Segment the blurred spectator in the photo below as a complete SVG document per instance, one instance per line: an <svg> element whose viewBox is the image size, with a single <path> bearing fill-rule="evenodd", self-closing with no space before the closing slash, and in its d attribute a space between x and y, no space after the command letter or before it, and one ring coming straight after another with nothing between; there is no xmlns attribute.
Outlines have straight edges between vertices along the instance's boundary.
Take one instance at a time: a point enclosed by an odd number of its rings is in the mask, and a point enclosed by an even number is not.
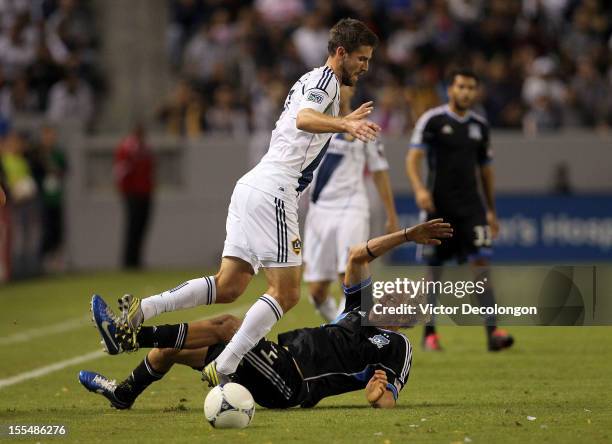
<svg viewBox="0 0 612 444"><path fill-rule="evenodd" d="M117 187L122 197L125 210L125 224L122 263L125 268L140 268L142 264L142 255L143 245L149 224L152 207L152 200L155 186L154 179L154 159L153 154L146 141L145 129L141 124L137 124L129 135L121 141L116 150L114 164L114 174Z"/></svg>
<svg viewBox="0 0 612 444"><path fill-rule="evenodd" d="M530 70L530 74L525 80L522 91L522 96L528 108L523 120L523 128L526 133L532 135L542 131L559 129L562 124L562 108L567 102L567 90L565 84L556 76L556 63L549 57L539 57L533 61Z"/></svg>
<svg viewBox="0 0 612 444"><path fill-rule="evenodd" d="M277 79L271 79L268 77L269 71L262 70L259 74L257 83L252 94L253 97L251 115L251 119L253 124L253 133L250 138L249 147L249 165L253 166L258 163L268 149L272 130L274 129L275 123L282 110L287 91L284 84Z"/></svg>
<svg viewBox="0 0 612 444"><path fill-rule="evenodd" d="M93 46L93 30L92 22L85 9L80 7L78 0L60 0L58 9L49 17L47 28L47 37L49 49L56 63L61 64L67 63L72 54L79 53L86 58L91 57L86 51Z"/></svg>
<svg viewBox="0 0 612 444"><path fill-rule="evenodd" d="M571 184L569 166L566 162L561 162L554 166L553 185L552 190L553 194L560 195L571 195L573 188Z"/></svg>
<svg viewBox="0 0 612 444"><path fill-rule="evenodd" d="M166 33L167 47L172 67L176 69L180 68L183 49L185 45L197 30L204 19L207 11L204 3L200 0L172 0L170 3L170 12L171 16L169 25Z"/></svg>
<svg viewBox="0 0 612 444"><path fill-rule="evenodd" d="M40 252L44 272L59 272L65 270L65 264L63 254L64 232L64 196L65 192L64 181L67 171L67 161L64 153L57 143L57 133L54 127L48 126L42 126L38 144L31 157L32 171L38 186L42 208L42 238Z"/></svg>
<svg viewBox="0 0 612 444"><path fill-rule="evenodd" d="M320 66L325 62L327 55L327 45L329 37L329 29L328 24L324 22L323 17L318 12L312 12L303 19L302 25L295 30L292 36L293 42L302 61L308 70Z"/></svg>
<svg viewBox="0 0 612 444"><path fill-rule="evenodd" d="M445 100L444 74L456 64L471 65L482 78L484 111L494 127L517 128L527 122L536 129L600 124L611 117L612 99L608 98L608 105L595 106L590 116L585 116L584 100L578 100L578 94L586 98L601 86L586 85L587 68L578 66L582 57L591 60L596 74L594 78L596 85L605 73L612 79L612 3L595 0L381 0L377 1L349 0L330 2L318 0L233 0L229 3L217 1L174 0L170 28L180 26L179 35L194 35L182 53L184 64L180 73L195 81L207 104L214 100L215 90L229 84L236 99L244 109L253 109L261 96L256 84L256 74L266 69L270 76L285 85L285 92L308 68L324 63L329 25L339 18L349 16L364 20L382 39L368 74L360 80L357 96L365 100L383 98L388 120L403 121L402 112L408 115L403 131L407 132L423 111ZM392 105L388 87L392 85L397 97L405 97L408 106ZM183 10L204 11L189 19L177 19ZM249 127L256 132L255 114L251 112Z"/></svg>
<svg viewBox="0 0 612 444"><path fill-rule="evenodd" d="M609 97L610 89L591 60L587 58L583 58L578 62L577 71L570 85L574 103L580 118L581 123L586 126L606 126L606 120L610 112L609 105Z"/></svg>
<svg viewBox="0 0 612 444"><path fill-rule="evenodd" d="M39 107L36 95L29 89L26 77L24 76L20 76L9 86L0 87L0 114L8 118L12 118L17 113L25 113L38 111Z"/></svg>
<svg viewBox="0 0 612 444"><path fill-rule="evenodd" d="M390 135L401 135L405 133L411 122L411 118L408 112L409 109L406 105L406 101L401 88L397 85L390 85L382 88L375 100L376 105L373 113L370 118L380 126L383 134Z"/></svg>
<svg viewBox="0 0 612 444"><path fill-rule="evenodd" d="M92 90L84 80L80 79L75 69L68 69L63 80L55 84L51 89L49 95L49 107L47 113L47 118L54 123L59 123L72 122L83 128L87 128L92 122L94 108Z"/></svg>
<svg viewBox="0 0 612 444"><path fill-rule="evenodd" d="M507 60L504 56L498 55L491 60L488 66L488 70L485 74L486 79L484 83L484 106L488 120L492 126L506 128L520 128L522 123L523 110L520 98L521 90L520 78L516 75L508 75L508 72L512 69Z"/></svg>
<svg viewBox="0 0 612 444"><path fill-rule="evenodd" d="M232 53L230 44L234 35L232 30L228 24L228 16L226 11L218 11L213 17L210 24L201 27L200 31L191 39L186 48L183 61L183 72L193 79L203 83L209 82L214 79L215 74L228 60Z"/></svg>
<svg viewBox="0 0 612 444"><path fill-rule="evenodd" d="M3 140L1 158L2 168L6 177L7 190L10 196L10 209L12 233L12 260L14 275L18 277L29 276L37 273L39 268L39 246L40 228L39 211L37 199L37 189L29 163L25 156L26 146L26 141L17 131L11 130Z"/></svg>
<svg viewBox="0 0 612 444"><path fill-rule="evenodd" d="M15 20L7 34L0 36L0 62L3 67L4 75L10 80L14 79L30 65L34 61L36 53L37 38L37 34L35 29L29 25L29 13L21 13Z"/></svg>
<svg viewBox="0 0 612 444"><path fill-rule="evenodd" d="M400 25L397 30L392 33L389 39L387 48L388 58L392 63L400 65L405 63L414 64L414 60L418 48L422 46L429 40L426 31L419 24L415 17L406 13L401 19Z"/></svg>
<svg viewBox="0 0 612 444"><path fill-rule="evenodd" d="M213 102L206 112L206 126L209 132L216 134L223 134L235 137L243 137L248 135L248 120L247 115L238 104L234 93L231 87L227 85L222 85L215 90Z"/></svg>
<svg viewBox="0 0 612 444"><path fill-rule="evenodd" d="M160 107L157 112L157 116L164 124L168 133L175 135L183 135L189 137L196 137L202 134L204 122L204 109L201 97L199 95L186 80L182 80L176 85L175 89Z"/></svg>
<svg viewBox="0 0 612 444"><path fill-rule="evenodd" d="M295 22L304 12L304 2L300 0L255 0L255 7L265 23L272 27L277 27L286 28L292 26Z"/></svg>

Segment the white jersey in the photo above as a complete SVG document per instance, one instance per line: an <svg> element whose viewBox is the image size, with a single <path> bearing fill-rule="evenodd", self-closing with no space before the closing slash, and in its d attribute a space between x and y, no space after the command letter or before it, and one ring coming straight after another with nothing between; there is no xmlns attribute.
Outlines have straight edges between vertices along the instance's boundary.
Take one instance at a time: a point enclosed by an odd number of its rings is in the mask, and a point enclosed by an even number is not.
<svg viewBox="0 0 612 444"><path fill-rule="evenodd" d="M310 195L311 204L319 208L341 211L352 210L368 213L369 206L364 178L365 166L371 172L388 170L389 166L384 154L384 146L378 141L365 143L356 139L349 140L350 136L342 134L336 134L333 138L320 167L317 171Z"/></svg>
<svg viewBox="0 0 612 444"><path fill-rule="evenodd" d="M314 172L324 156L333 134L326 133L316 134L300 130L296 126L296 119L299 111L308 108L336 117L339 113L340 85L338 80L331 68L323 66L304 74L292 87L285 101L284 109L273 130L268 152L255 167L241 178L238 182L271 194L281 199L296 203L300 193L306 189L312 180Z"/></svg>

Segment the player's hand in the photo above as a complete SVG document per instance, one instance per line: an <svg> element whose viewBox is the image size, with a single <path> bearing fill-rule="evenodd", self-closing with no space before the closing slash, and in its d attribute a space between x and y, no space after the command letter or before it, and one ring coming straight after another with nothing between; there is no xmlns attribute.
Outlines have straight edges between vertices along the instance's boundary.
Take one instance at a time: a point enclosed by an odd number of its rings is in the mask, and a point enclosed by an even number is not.
<svg viewBox="0 0 612 444"><path fill-rule="evenodd" d="M381 129L378 125L366 119L366 117L373 111L373 102L367 102L343 118L344 124L347 133L359 140L366 142L376 140L378 133Z"/></svg>
<svg viewBox="0 0 612 444"><path fill-rule="evenodd" d="M486 214L486 219L491 231L491 235L493 239L497 238L500 228L499 222L495 211L489 210Z"/></svg>
<svg viewBox="0 0 612 444"><path fill-rule="evenodd" d="M370 121L366 120L345 120L345 124L346 132L355 138L363 142L368 142L376 140L380 127L376 124Z"/></svg>
<svg viewBox="0 0 612 444"><path fill-rule="evenodd" d="M433 199L430 192L425 189L420 189L415 192L415 198L417 206L421 209L431 213L435 212L435 207L433 203Z"/></svg>
<svg viewBox="0 0 612 444"><path fill-rule="evenodd" d="M6 196L1 186L0 189L0 207L5 205L6 201Z"/></svg>
<svg viewBox="0 0 612 444"><path fill-rule="evenodd" d="M240 327L242 320L238 318L231 315L222 315L212 319L211 322L214 326L219 338L223 342L229 342Z"/></svg>
<svg viewBox="0 0 612 444"><path fill-rule="evenodd" d="M363 120L367 118L371 114L373 110L373 101L370 101L363 104L349 114L345 116L345 119L352 120Z"/></svg>
<svg viewBox="0 0 612 444"><path fill-rule="evenodd" d="M388 381L385 371L381 370L376 370L374 374L368 383L365 389L367 401L371 404L376 402L384 395Z"/></svg>
<svg viewBox="0 0 612 444"><path fill-rule="evenodd" d="M453 229L449 223L444 222L442 218L434 219L407 229L406 234L407 239L419 244L430 245L441 245L441 239L451 238L453 234Z"/></svg>

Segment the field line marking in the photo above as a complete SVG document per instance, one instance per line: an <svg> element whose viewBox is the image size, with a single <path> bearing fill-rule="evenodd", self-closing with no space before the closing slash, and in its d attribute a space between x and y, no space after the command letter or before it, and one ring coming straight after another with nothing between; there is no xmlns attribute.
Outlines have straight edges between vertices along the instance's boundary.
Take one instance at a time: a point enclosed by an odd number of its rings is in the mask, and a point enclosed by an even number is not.
<svg viewBox="0 0 612 444"><path fill-rule="evenodd" d="M20 383L30 379L37 378L63 369L67 367L103 357L106 354L100 350L96 350L76 357L61 361L29 371L21 373L5 379L0 379L0 389Z"/></svg>
<svg viewBox="0 0 612 444"><path fill-rule="evenodd" d="M25 342L41 337L53 334L63 333L91 325L90 317L77 317L79 318L74 318L55 324L43 327L32 329L17 333L15 333L5 337L0 337L0 346L11 345L18 343Z"/></svg>
<svg viewBox="0 0 612 444"><path fill-rule="evenodd" d="M95 350L81 355L28 371L0 380L0 389L14 385L31 379L38 378L74 365L101 358L108 355L101 350ZM245 304L226 311L194 320L194 321L205 320L224 314L230 314L236 316L243 314L250 305Z"/></svg>

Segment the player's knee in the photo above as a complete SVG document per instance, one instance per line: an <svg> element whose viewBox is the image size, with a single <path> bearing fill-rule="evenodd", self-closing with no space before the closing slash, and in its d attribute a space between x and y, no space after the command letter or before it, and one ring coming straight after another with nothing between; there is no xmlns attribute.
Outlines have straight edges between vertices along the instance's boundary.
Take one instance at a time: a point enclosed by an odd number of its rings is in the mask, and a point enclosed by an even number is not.
<svg viewBox="0 0 612 444"><path fill-rule="evenodd" d="M362 245L358 245L350 247L348 257L348 261L347 265L350 264L355 264L360 263L364 261L363 249Z"/></svg>
<svg viewBox="0 0 612 444"><path fill-rule="evenodd" d="M275 297L281 306L284 312L286 312L295 306L299 302L300 296L300 292L299 288L288 288L281 291L274 291Z"/></svg>
<svg viewBox="0 0 612 444"><path fill-rule="evenodd" d="M181 351L173 348L155 348L150 351L148 356L149 360L154 367L157 364L167 364L174 363L178 354Z"/></svg>
<svg viewBox="0 0 612 444"><path fill-rule="evenodd" d="M241 279L228 279L224 277L220 272L215 276L216 290L216 303L229 303L233 302L240 297L244 290L245 286Z"/></svg>

